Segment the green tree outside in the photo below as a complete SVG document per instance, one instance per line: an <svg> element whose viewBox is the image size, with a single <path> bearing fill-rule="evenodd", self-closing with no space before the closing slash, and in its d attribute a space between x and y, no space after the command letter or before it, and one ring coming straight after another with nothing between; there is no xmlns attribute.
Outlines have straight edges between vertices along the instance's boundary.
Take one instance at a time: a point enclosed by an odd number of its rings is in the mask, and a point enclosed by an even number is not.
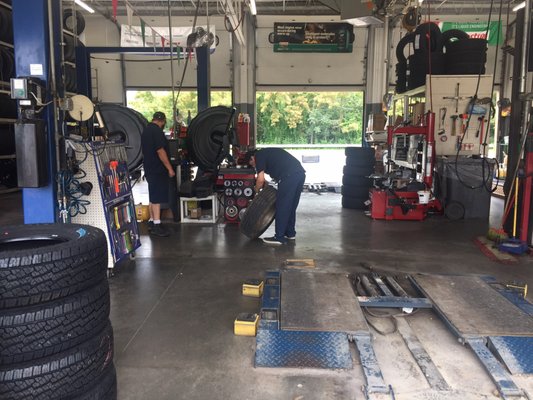
<svg viewBox="0 0 533 400"><path fill-rule="evenodd" d="M354 144L361 143L363 127L363 92L262 92L257 94L257 144Z"/></svg>
<svg viewBox="0 0 533 400"><path fill-rule="evenodd" d="M173 105L172 92L168 91L128 91L127 96L127 103L128 107L132 108L141 113L146 119L150 121L155 111L163 111L167 117L167 128L170 128L172 121L170 117L172 115ZM192 91L182 91L179 96L176 107L181 118L186 122L188 115L189 110L192 118L198 113L197 104L197 93ZM231 92L227 91L211 91L211 106L221 105L231 107L232 103L231 96Z"/></svg>
<svg viewBox="0 0 533 400"><path fill-rule="evenodd" d="M257 144L306 144L310 145L331 144L361 144L363 128L363 92L258 92L257 97ZM148 120L154 112L160 110L168 116L172 115L172 93L167 91L129 91L128 96L128 106L142 113ZM189 109L193 118L197 113L197 92L188 91L180 93L177 106L181 116L186 122ZM231 93L227 91L212 91L211 96L211 102L212 106L220 105L231 106Z"/></svg>

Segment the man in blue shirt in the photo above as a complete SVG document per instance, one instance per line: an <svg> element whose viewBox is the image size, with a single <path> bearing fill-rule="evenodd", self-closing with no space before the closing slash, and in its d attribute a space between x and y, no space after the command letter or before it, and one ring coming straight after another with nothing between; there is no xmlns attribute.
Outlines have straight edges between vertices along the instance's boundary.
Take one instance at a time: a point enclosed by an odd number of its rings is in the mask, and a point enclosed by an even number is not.
<svg viewBox="0 0 533 400"><path fill-rule="evenodd" d="M149 193L149 203L150 219L148 223L150 234L157 236L169 236L169 233L161 226L160 213L160 204L169 202L169 178L173 178L175 174L174 170L170 164L168 142L164 134L163 129L166 124L166 117L164 113L159 111L154 113L152 121L145 128L141 136L141 144L143 156L143 165L146 179L148 183Z"/></svg>
<svg viewBox="0 0 533 400"><path fill-rule="evenodd" d="M278 188L276 200L275 231L275 237L263 238L263 242L272 245L281 245L287 243L288 240L295 240L296 234L295 226L296 218L296 212L305 180L305 171L300 162L294 157L286 151L280 148L267 148L254 151L248 152L247 159L249 156L249 164L255 168L257 173L256 184L255 188L257 194L266 184L265 174L271 176L278 184Z"/></svg>

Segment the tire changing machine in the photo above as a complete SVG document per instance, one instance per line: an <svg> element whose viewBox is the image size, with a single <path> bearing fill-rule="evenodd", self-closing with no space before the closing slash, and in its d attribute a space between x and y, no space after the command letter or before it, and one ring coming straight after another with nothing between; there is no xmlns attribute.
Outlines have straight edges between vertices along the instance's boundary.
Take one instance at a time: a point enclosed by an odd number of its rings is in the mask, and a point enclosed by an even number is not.
<svg viewBox="0 0 533 400"><path fill-rule="evenodd" d="M435 153L435 114L430 112L425 115L424 126L388 127L388 133L387 140L390 156L385 176L374 177L374 187L370 191L370 215L373 219L396 220L415 220L420 221L426 218L429 212L442 212L441 202L433 196L434 167Z"/></svg>

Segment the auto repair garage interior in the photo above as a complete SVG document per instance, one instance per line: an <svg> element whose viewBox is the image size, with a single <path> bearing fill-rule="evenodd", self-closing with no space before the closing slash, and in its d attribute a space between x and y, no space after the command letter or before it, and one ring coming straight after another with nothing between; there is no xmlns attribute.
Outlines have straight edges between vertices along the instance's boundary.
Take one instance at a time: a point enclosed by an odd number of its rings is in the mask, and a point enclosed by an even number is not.
<svg viewBox="0 0 533 400"><path fill-rule="evenodd" d="M0 52L0 399L469 399L532 399L533 387L533 272L530 251L533 242L531 109L532 93L531 1L505 0L167 0L0 0ZM265 92L364 92L363 123L356 127L362 140L338 146L334 160L324 161L321 145L287 148L308 172L297 212L295 240L273 247L260 239L274 234L276 182L255 193L255 172L245 157L250 149L269 147L259 140L261 109L256 95ZM148 189L143 176L142 133L155 109L142 110L127 106L129 90L164 90L172 93L172 110L165 128L174 178L169 181L169 204L163 204L162 223L169 236L153 236L147 223ZM177 98L193 91L198 111L176 110ZM229 91L232 104L215 104L212 93ZM295 105L285 104L280 108L293 113ZM326 183L316 173L329 172Z"/></svg>

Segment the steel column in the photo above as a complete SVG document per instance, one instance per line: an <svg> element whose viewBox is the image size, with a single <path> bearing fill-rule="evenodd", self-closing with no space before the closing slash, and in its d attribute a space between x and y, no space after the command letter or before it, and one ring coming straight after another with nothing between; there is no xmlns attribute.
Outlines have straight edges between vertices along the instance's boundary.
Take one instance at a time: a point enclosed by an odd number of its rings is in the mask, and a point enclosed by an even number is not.
<svg viewBox="0 0 533 400"><path fill-rule="evenodd" d="M49 30L54 28L49 26L48 19L48 0L27 0L23 1L14 1L12 6L16 76L34 76L42 80L49 90L51 77L57 71L50 71L50 53ZM49 179L47 186L40 188L23 188L23 210L25 223L55 223L57 212L57 188L55 184L55 177L57 169L56 162L56 147L54 123L54 111L52 106L47 106L39 116L46 121L47 133L47 140ZM59 2L52 2L54 20L59 22ZM59 43L58 29L54 29L54 42ZM55 48L59 51L59 44Z"/></svg>
<svg viewBox="0 0 533 400"><path fill-rule="evenodd" d="M196 48L196 54L198 63L197 74L198 107L199 112L206 109L211 106L210 105L210 48L206 46Z"/></svg>

